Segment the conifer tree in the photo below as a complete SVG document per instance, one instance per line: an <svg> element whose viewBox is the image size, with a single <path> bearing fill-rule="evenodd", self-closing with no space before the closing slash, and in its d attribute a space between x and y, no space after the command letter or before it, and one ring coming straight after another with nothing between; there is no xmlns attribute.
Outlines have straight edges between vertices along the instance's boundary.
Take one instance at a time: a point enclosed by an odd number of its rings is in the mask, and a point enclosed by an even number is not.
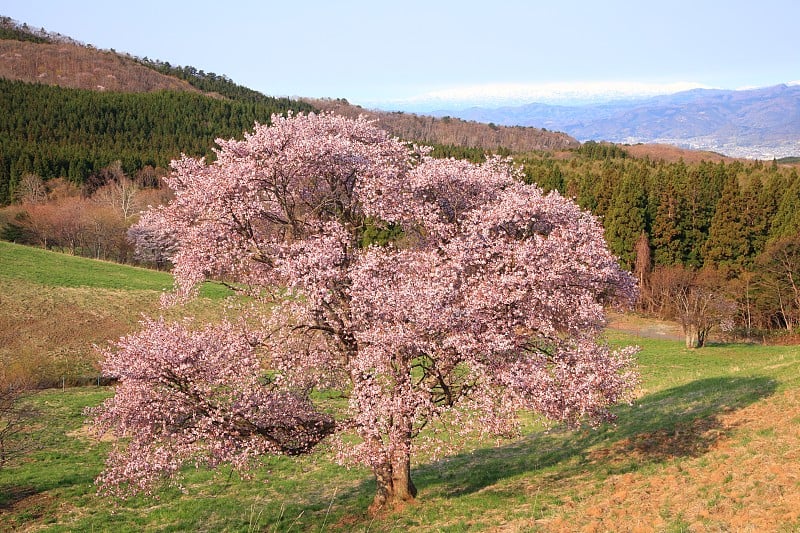
<svg viewBox="0 0 800 533"><path fill-rule="evenodd" d="M635 259L635 244L640 235L645 229L645 217L646 199L642 185L634 175L626 174L612 200L611 206L605 218L604 224L606 229L605 233L609 246L613 253L619 257L622 265L627 269L632 269Z"/></svg>
<svg viewBox="0 0 800 533"><path fill-rule="evenodd" d="M768 234L770 218L774 215L774 210L770 209L773 202L767 195L761 179L758 175L752 177L749 186L743 191L742 202L743 208L742 217L744 229L749 246L749 256L747 260L747 266L751 265L753 260L763 251Z"/></svg>
<svg viewBox="0 0 800 533"><path fill-rule="evenodd" d="M734 175L728 175L710 225L708 237L703 248L703 256L706 266L716 265L737 271L742 268L751 251L745 224L744 216L745 206L739 189L738 178Z"/></svg>
<svg viewBox="0 0 800 533"><path fill-rule="evenodd" d="M671 181L666 181L661 188L657 207L651 230L654 253L654 260L657 265L668 266L682 264L684 260L684 254L681 228L684 222L684 210L677 193L677 189Z"/></svg>
<svg viewBox="0 0 800 533"><path fill-rule="evenodd" d="M686 216L682 230L682 235L685 252L684 263L697 268L703 264L702 252L722 185L714 185L721 179L720 168L706 163L701 163L698 167L689 172L684 181L680 183L682 201L686 207Z"/></svg>
<svg viewBox="0 0 800 533"><path fill-rule="evenodd" d="M800 179L795 169L793 169L790 175L790 180L788 186L783 195L778 206L770 231L770 240L775 240L784 237L788 237L800 231Z"/></svg>
<svg viewBox="0 0 800 533"><path fill-rule="evenodd" d="M621 181L620 170L612 161L607 160L603 162L602 171L599 179L592 180L593 194L595 198L594 207L592 210L596 215L601 217L605 216L612 206L614 200L615 192Z"/></svg>

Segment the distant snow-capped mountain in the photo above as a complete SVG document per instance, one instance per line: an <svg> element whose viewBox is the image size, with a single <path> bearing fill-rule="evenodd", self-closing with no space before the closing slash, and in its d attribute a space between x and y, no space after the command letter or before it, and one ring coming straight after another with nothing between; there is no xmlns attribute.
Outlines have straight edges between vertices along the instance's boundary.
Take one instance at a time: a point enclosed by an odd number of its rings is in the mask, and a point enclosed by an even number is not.
<svg viewBox="0 0 800 533"><path fill-rule="evenodd" d="M640 99L666 94L670 94L697 88L709 88L701 84L693 82L652 83L614 81L602 81L600 82L559 82L530 84L526 83L498 83L466 86L430 91L415 96L371 102L359 102L362 106L390 111L430 112L442 109L461 110L474 107L491 108L526 105L532 102L555 105L567 105L571 106L602 103L610 101Z"/></svg>
<svg viewBox="0 0 800 533"><path fill-rule="evenodd" d="M716 151L730 156L766 159L800 155L800 85L793 83L763 88L743 90L729 90L698 88L666 95L582 105L554 105L546 103L534 103L521 106L453 108L430 112L436 116L452 116L464 119L510 126L533 126L564 132L580 140L603 140L620 143L666 143L684 147Z"/></svg>

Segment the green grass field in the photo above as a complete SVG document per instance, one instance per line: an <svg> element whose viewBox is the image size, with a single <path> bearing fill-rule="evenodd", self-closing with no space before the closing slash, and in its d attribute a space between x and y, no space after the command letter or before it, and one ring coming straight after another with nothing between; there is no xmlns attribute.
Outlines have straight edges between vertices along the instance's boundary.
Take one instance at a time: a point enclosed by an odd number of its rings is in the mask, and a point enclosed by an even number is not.
<svg viewBox="0 0 800 533"><path fill-rule="evenodd" d="M0 241L0 279L17 280L48 287L106 289L132 291L154 291L159 293L170 290L173 286L172 276L168 273L58 253ZM201 296L211 298L220 298L229 294L229 290L219 284L205 283L201 289Z"/></svg>
<svg viewBox="0 0 800 533"><path fill-rule="evenodd" d="M0 470L0 530L35 531L477 531L488 530L527 531L619 531L754 530L797 531L800 487L800 348L718 344L696 351L685 350L680 342L638 338L610 329L608 337L610 344L640 344L641 389L636 403L617 407L617 425L568 431L559 427L545 429L532 421L521 438L497 443L465 441L456 455L436 460L418 455L412 472L419 490L418 501L401 510L374 517L366 513L375 487L368 470L337 467L326 448L302 459L268 458L248 481L229 471L186 470L185 489L167 488L155 499L110 500L96 495L93 481L111 444L94 440L85 433L82 411L112 394L110 387L88 387L44 390L29 398L42 412L29 431L36 445L24 460ZM161 288L130 289L127 298L141 291L159 292ZM103 299L116 289L97 287ZM42 280L56 279L43 270Z"/></svg>
<svg viewBox="0 0 800 533"><path fill-rule="evenodd" d="M67 255L0 241L0 367L3 371L1 378L11 379L22 378L40 384L82 380L97 375L95 345L102 346L135 329L143 314L154 315L161 313L187 313L201 316L210 309L220 307L215 303L231 292L219 284L206 283L201 289L201 298L185 309L161 310L159 302L161 293L172 288L172 276L167 273Z"/></svg>

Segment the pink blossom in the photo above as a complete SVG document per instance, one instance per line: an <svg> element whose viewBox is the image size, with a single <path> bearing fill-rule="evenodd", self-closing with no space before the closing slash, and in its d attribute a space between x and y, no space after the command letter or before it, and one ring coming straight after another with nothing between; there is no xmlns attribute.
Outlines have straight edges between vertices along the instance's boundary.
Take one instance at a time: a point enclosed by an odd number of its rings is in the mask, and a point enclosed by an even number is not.
<svg viewBox="0 0 800 533"><path fill-rule="evenodd" d="M241 322L249 325L245 335L229 323L196 332L152 320L141 333L121 341L118 352L109 352L105 370L122 379L116 396L97 411L98 425L135 436L129 449L116 451L101 482L113 487L124 480L137 486L163 472L172 475L184 460L197 457L198 449L209 462L229 461L240 467L258 453L288 452L255 431L243 431L234 418L278 428L280 416L292 451L306 451L334 428L332 422L318 414L304 394L315 388L335 388L349 395L349 413L335 427L356 432L361 441L334 438L340 459L370 466L379 483L374 507L413 497L416 491L410 477L410 456L423 442L437 448L441 443L417 437L434 419L466 431L474 427L491 434L514 435L518 409L530 409L569 423L611 420L610 405L628 399L636 380L632 349L612 350L597 339L604 326L604 304L630 302L636 292L632 276L621 270L605 243L600 222L567 199L520 182L518 172L506 161L494 158L483 164L428 158L426 149L410 147L363 120L313 114L274 118L271 126L259 125L241 141L220 141L215 163L185 158L175 162L169 183L177 196L157 217L179 245L173 258L178 292L187 298L202 279L233 281L256 302ZM209 417L201 417L178 396L164 394L163 376L179 372L187 390L201 389ZM365 244L362 238L367 225L376 222L402 228L402 234L383 246ZM147 401L164 419L134 412ZM191 415L191 434L173 429ZM203 369L212 362L222 382ZM267 368L272 381L263 384Z"/></svg>

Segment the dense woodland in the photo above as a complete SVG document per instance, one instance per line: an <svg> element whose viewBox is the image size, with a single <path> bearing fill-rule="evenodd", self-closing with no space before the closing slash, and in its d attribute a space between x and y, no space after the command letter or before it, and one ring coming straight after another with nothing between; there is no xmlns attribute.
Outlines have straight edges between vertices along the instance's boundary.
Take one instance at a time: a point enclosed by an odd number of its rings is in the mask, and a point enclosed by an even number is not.
<svg viewBox="0 0 800 533"><path fill-rule="evenodd" d="M643 231L649 239L654 264L699 267L711 264L734 271L752 266L768 241L793 235L800 229L800 214L796 211L800 193L797 169L759 161L687 164L682 161L673 163L631 158L618 146L588 142L575 152L577 156L565 161L540 156L518 158L524 167L527 180L537 183L547 190L557 190L603 218L610 245L626 267L633 268L635 264L635 243Z"/></svg>
<svg viewBox="0 0 800 533"><path fill-rule="evenodd" d="M284 113L288 110L308 111L312 108L306 104L286 99L271 99L260 102L251 102L217 99L184 92L132 93L100 92L0 80L0 141L0 204L8 204L22 176L29 172L46 179L62 177L80 186L103 168L118 160L127 174L133 174L147 166L164 168L182 153L195 156L211 156L215 138L241 137L243 131L251 129L256 120L266 124L273 113Z"/></svg>
<svg viewBox="0 0 800 533"><path fill-rule="evenodd" d="M795 280L800 272L800 181L796 168L761 161L743 162L694 163L657 161L630 157L621 147L590 142L584 144L571 159L557 160L547 155L517 158L524 166L526 179L573 198L583 207L602 217L608 243L625 267L631 269L640 280L640 310L679 320L698 329L700 347L711 328L726 323L728 332L750 338L758 331L782 329L792 331L800 324L800 292Z"/></svg>

